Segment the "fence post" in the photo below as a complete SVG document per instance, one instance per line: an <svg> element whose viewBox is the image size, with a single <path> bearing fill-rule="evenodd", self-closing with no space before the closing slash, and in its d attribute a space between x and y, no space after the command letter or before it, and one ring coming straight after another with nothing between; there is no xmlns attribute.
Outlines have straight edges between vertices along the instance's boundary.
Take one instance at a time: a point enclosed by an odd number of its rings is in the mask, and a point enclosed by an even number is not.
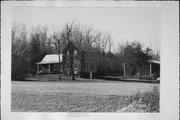
<svg viewBox="0 0 180 120"><path fill-rule="evenodd" d="M90 78L92 81L92 72L90 72Z"/></svg>

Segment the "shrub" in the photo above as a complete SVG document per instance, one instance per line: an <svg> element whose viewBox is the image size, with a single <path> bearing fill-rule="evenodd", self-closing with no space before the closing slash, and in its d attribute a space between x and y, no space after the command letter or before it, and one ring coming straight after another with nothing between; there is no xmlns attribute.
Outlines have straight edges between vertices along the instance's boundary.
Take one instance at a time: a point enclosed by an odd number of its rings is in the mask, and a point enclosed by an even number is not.
<svg viewBox="0 0 180 120"><path fill-rule="evenodd" d="M146 107L147 108L143 111L148 112L159 112L159 91L158 87L154 86L152 91L150 91L143 93L137 92L135 95L129 96L129 102L127 103L132 104L135 106L133 107L137 107L136 110L139 106L139 109L141 109L141 105L145 105Z"/></svg>
<svg viewBox="0 0 180 120"><path fill-rule="evenodd" d="M12 55L12 80L25 80L26 75L30 72L29 63L28 59L26 57L18 55Z"/></svg>
<svg viewBox="0 0 180 120"><path fill-rule="evenodd" d="M142 102L146 104L150 111L148 112L159 112L159 99L160 101L159 96L159 89L155 86L154 86L152 91L144 93L142 97Z"/></svg>

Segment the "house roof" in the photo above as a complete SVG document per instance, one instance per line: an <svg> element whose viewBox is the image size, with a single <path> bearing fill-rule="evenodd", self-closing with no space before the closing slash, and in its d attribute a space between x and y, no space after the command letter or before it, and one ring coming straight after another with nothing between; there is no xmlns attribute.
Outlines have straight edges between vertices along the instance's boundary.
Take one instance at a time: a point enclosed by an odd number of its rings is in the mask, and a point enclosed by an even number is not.
<svg viewBox="0 0 180 120"><path fill-rule="evenodd" d="M94 47L91 46L84 42L80 42L79 40L70 40L70 44L72 44L80 51L90 52L97 53L102 52L102 49L101 49ZM62 44L61 51L64 51L66 49L67 45L67 41L64 41Z"/></svg>
<svg viewBox="0 0 180 120"><path fill-rule="evenodd" d="M100 51L98 49L91 46L85 43L81 43L78 41L71 41L80 51L84 51L89 52L99 53Z"/></svg>
<svg viewBox="0 0 180 120"><path fill-rule="evenodd" d="M57 54L48 54L50 55L47 55L41 60L42 61L35 64L46 64L55 63L59 63L59 55ZM60 62L62 62L62 54L60 54Z"/></svg>
<svg viewBox="0 0 180 120"><path fill-rule="evenodd" d="M153 63L160 64L160 61L154 60L149 60L150 63Z"/></svg>

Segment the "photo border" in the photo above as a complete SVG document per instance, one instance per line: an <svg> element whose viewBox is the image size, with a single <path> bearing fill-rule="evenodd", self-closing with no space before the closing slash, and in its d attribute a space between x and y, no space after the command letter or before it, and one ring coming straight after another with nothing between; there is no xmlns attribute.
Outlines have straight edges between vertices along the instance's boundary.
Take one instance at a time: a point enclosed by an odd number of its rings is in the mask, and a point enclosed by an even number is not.
<svg viewBox="0 0 180 120"><path fill-rule="evenodd" d="M179 120L179 103L179 27L178 29L179 23L179 6L178 1L155 1L157 2L151 1L147 2L143 1L134 2L134 1L90 1L81 2L83 1L59 1L47 2L43 1L41 2L37 1L9 2L1 2L1 109L2 113L1 114L2 120L36 120L40 119L47 120L52 119L50 120L65 119L84 119L101 120L107 119L107 120L111 119L134 120ZM156 7L161 9L161 48L160 52L161 60L161 81L160 86L161 84L160 91L160 113L80 113L54 112L56 113L48 112L11 112L11 32L13 7L17 7L18 6L38 6L45 7L49 6L62 7L119 7Z"/></svg>

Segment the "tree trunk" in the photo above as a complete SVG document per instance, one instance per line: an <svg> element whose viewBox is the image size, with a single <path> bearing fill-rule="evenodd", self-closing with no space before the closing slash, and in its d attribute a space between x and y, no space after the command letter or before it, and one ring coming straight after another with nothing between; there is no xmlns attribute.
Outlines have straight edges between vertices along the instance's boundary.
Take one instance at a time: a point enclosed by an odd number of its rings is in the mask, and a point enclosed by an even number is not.
<svg viewBox="0 0 180 120"><path fill-rule="evenodd" d="M74 73L73 62L70 63L71 68L72 80L75 80Z"/></svg>
<svg viewBox="0 0 180 120"><path fill-rule="evenodd" d="M71 50L70 55L70 64L71 68L72 80L75 80L74 73L73 60L73 52Z"/></svg>
<svg viewBox="0 0 180 120"><path fill-rule="evenodd" d="M138 73L138 80L142 79L141 78L141 70L139 68Z"/></svg>
<svg viewBox="0 0 180 120"><path fill-rule="evenodd" d="M138 72L138 80L140 80L140 72Z"/></svg>

